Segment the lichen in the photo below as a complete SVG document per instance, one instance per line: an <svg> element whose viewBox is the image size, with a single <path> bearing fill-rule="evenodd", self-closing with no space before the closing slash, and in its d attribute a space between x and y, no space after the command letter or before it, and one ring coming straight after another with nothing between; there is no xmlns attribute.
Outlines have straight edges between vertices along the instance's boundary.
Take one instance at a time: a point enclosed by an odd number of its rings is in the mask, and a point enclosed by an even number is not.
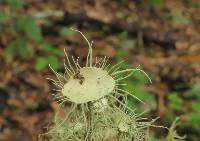
<svg viewBox="0 0 200 141"><path fill-rule="evenodd" d="M185 141L186 136L182 136L178 135L178 134L175 128L176 128L177 124L177 121L180 119L178 118L177 117L175 121L174 121L169 129L168 136L167 134L166 141Z"/></svg>
<svg viewBox="0 0 200 141"><path fill-rule="evenodd" d="M74 57L69 58L65 50L64 50L66 57L67 61L64 60L64 64L65 70L64 75L57 72L50 66L51 69L58 79L56 80L49 78L48 79L52 81L52 83L56 85L58 89L53 89L57 92L53 96L61 106L67 102L71 104L70 110L67 113L64 118L57 114L53 126L49 130L48 134L52 141L98 141L102 141L108 138L114 138L120 141L144 141L148 140L148 130L152 122L145 120L138 114L132 109L128 107L128 97L134 98L142 102L142 101L131 93L120 88L121 85L127 85L120 82L129 77L136 71L141 71L149 78L145 72L138 68L132 69L128 69L122 70L121 66L123 62L121 62L113 66L108 63L108 56L100 59L96 58L96 62L93 63L92 49L92 45L82 33L82 32L75 30L81 34L88 43L89 49L85 66L81 67L78 62L78 58L74 60Z"/></svg>

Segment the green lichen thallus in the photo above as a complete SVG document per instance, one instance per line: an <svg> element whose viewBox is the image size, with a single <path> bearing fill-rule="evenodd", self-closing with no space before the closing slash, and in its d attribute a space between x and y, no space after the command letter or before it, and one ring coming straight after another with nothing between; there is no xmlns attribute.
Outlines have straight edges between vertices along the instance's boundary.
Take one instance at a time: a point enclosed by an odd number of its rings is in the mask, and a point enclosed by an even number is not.
<svg viewBox="0 0 200 141"><path fill-rule="evenodd" d="M123 80L131 76L136 71L141 71L151 81L147 74L142 70L138 68L132 69L127 69L121 70L121 66L123 61L115 65L111 66L108 62L109 58L105 56L104 58L96 59L95 63L93 63L92 50L92 43L90 43L83 33L77 30L73 30L80 33L86 41L89 47L89 49L85 66L82 67L79 65L78 58L76 60L72 55L71 59L67 54L65 50L66 60L64 58L64 63L65 71L63 75L57 72L49 65L51 70L57 76L57 80L47 78L58 87L53 90L57 92L53 95L57 102L61 105L66 102L71 104L69 110L64 118L62 118L57 115L56 114L54 126L49 130L48 134L52 137L50 141L102 141L107 138L111 137L115 138L120 141L142 141L148 140L148 130L154 120L147 122L147 119L141 118L141 114L136 114L135 110L128 107L127 104L127 96L131 97L143 103L141 100L129 92L120 88L121 85L127 85L120 82Z"/></svg>

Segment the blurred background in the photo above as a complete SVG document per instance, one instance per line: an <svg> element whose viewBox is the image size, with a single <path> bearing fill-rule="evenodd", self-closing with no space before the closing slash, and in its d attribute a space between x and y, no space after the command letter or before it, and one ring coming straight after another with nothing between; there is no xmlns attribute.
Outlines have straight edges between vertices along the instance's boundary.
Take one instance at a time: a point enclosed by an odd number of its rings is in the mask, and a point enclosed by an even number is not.
<svg viewBox="0 0 200 141"><path fill-rule="evenodd" d="M139 65L151 78L153 82L151 85L144 76L144 75L138 72L124 82L130 85L123 87L147 103L144 105L135 101L129 101L129 105L137 108L138 112L147 111L144 116L151 118L160 117L154 124L169 127L176 117L180 117L180 123L177 129L180 135L187 135L187 141L200 141L200 0L0 0L0 141L36 141L38 136L51 121L58 106L50 94L52 86L45 78L50 77L55 78L51 71L49 71L48 64L52 64L53 68L60 72L64 72L63 61L64 56L63 49L65 48L70 56L80 57L80 64L84 65L88 48L86 43L80 35L69 29L72 28L82 31L88 39L93 41L94 56L100 57L105 55L110 57L110 62L114 64L122 60L126 62L122 67L125 68L134 68ZM151 141L157 141L164 137L167 131L161 128L152 128L151 135Z"/></svg>

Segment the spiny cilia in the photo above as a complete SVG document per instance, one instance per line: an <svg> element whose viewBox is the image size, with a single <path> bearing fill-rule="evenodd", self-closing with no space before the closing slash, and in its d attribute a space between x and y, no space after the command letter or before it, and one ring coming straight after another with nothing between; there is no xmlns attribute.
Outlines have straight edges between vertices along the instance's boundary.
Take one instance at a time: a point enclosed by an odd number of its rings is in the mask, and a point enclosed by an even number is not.
<svg viewBox="0 0 200 141"><path fill-rule="evenodd" d="M53 71L57 78L57 80L47 78L52 81L52 83L56 85L58 89L53 89L57 92L53 95L57 101L61 105L66 102L70 103L71 106L67 113L64 119L56 115L55 123L51 130L48 132L52 134L52 141L61 141L59 140L68 141L102 141L108 138L114 138L120 141L144 141L148 140L148 129L151 124L154 120L149 122L145 119L140 117L141 114L136 114L135 111L127 106L127 99L131 97L136 99L142 102L142 101L131 93L127 91L120 88L121 85L127 85L120 82L129 77L136 71L140 71L144 73L150 81L151 81L147 75L144 71L138 68L121 70L122 61L112 67L108 62L108 57L100 58L101 59L96 58L95 63L93 63L92 48L92 43L90 43L83 33L77 30L74 30L80 33L87 42L89 49L85 66L81 67L79 64L79 59L74 58L72 55L71 59L67 54L65 50L64 51L66 58L64 61L65 72L61 74L57 72L50 66L50 69Z"/></svg>

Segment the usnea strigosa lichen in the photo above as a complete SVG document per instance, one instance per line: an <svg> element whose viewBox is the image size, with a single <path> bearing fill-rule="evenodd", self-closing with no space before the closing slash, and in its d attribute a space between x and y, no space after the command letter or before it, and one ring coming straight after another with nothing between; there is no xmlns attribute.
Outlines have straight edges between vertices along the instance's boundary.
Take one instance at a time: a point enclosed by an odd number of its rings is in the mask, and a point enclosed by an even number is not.
<svg viewBox="0 0 200 141"><path fill-rule="evenodd" d="M134 109L128 107L128 97L136 99L142 102L141 100L129 92L122 89L119 87L126 84L120 83L125 79L131 76L136 71L141 71L151 81L147 74L142 70L138 68L121 70L122 61L112 67L108 62L108 56L100 59L96 58L95 64L93 62L92 49L92 45L81 31L75 30L81 34L87 42L89 49L85 66L81 67L78 62L78 57L76 60L72 55L71 59L64 50L66 57L64 61L65 73L61 74L57 72L50 66L50 68L56 76L58 80L47 78L58 88L52 90L56 91L56 94L52 94L60 105L67 103L71 105L64 118L56 114L54 125L49 130L47 134L50 138L50 141L103 141L110 138L114 139L117 141L149 141L149 128L156 119L149 121L145 118L141 118L141 114L137 114Z"/></svg>

